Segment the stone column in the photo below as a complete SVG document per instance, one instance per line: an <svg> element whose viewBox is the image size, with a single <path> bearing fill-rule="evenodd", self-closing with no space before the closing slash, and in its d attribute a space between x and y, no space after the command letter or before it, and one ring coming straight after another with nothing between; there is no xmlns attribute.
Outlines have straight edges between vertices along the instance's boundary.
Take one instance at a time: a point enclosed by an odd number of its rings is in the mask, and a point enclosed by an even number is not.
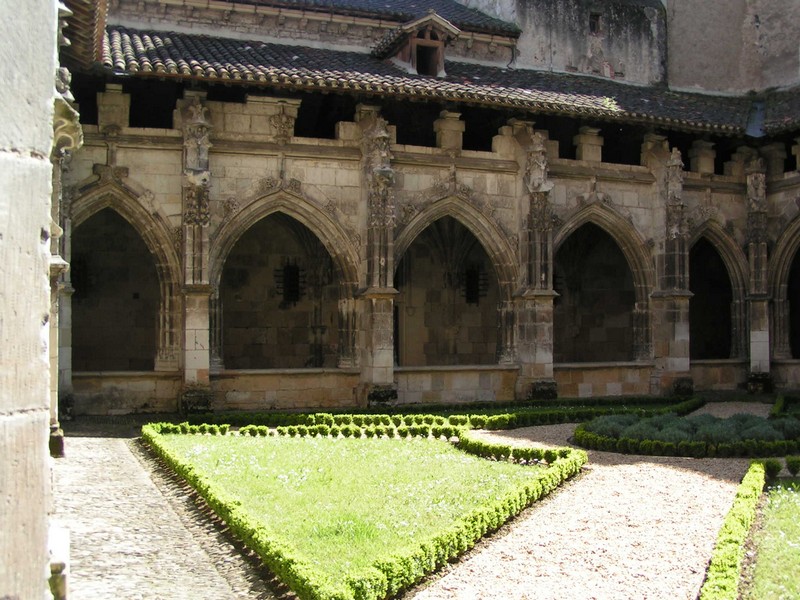
<svg viewBox="0 0 800 600"><path fill-rule="evenodd" d="M661 195L665 203L665 234L662 253L657 258L657 270L659 277L659 288L651 297L652 306L653 344L655 367L651 384L654 393L668 393L672 392L687 393L693 389L690 373L690 354L689 302L692 295L689 288L688 226L682 197L684 172L680 153L675 147L663 165L662 183Z"/></svg>
<svg viewBox="0 0 800 600"><path fill-rule="evenodd" d="M387 122L381 117L378 108L360 105L357 110L358 123L362 130L362 144L364 188L366 196L366 288L361 292L362 312L361 329L363 333L361 364L361 379L357 401L362 406L371 402L394 400L397 396L394 380L394 296L398 293L393 284L394 268L394 230L396 222L394 199L395 174L391 164L390 136L387 127Z"/></svg>
<svg viewBox="0 0 800 600"><path fill-rule="evenodd" d="M463 143L463 133L465 130L465 123L459 119L461 113L444 110L440 112L440 118L434 122L434 130L436 134L436 139L437 147L445 150L451 154L456 155L461 152Z"/></svg>
<svg viewBox="0 0 800 600"><path fill-rule="evenodd" d="M573 137L573 142L576 147L576 159L581 161L602 162L602 147L604 142L603 138L599 135L601 129L585 126L579 128L579 135Z"/></svg>
<svg viewBox="0 0 800 600"><path fill-rule="evenodd" d="M349 368L356 367L359 361L357 353L357 334L358 330L357 317L357 304L352 292L349 289L340 291L340 297L338 305L339 319L339 335L338 368Z"/></svg>
<svg viewBox="0 0 800 600"><path fill-rule="evenodd" d="M516 352L520 368L516 392L517 398L555 398L557 394L556 383L553 377L553 301L556 295L553 289L553 212L550 194L554 186L548 177L548 160L545 137L540 133L534 133L531 126L525 131L519 130L517 138L524 150L524 167L523 184L528 212L523 239L527 240L525 251L524 286L517 300Z"/></svg>
<svg viewBox="0 0 800 600"><path fill-rule="evenodd" d="M777 142L761 147L760 152L766 162L766 176L771 179L783 177L784 172L784 167L787 156L786 148L784 144L780 142Z"/></svg>
<svg viewBox="0 0 800 600"><path fill-rule="evenodd" d="M702 174L714 174L715 170L715 161L716 153L713 149L714 143L709 142L702 140L695 140L689 152L690 164L690 171Z"/></svg>
<svg viewBox="0 0 800 600"><path fill-rule="evenodd" d="M749 283L750 345L750 371L748 379L748 389L752 392L769 391L771 387L770 372L769 301L767 283L768 264L767 247L767 212L766 189L766 170L763 159L751 159L746 168L748 219L747 224L748 252L750 279Z"/></svg>
<svg viewBox="0 0 800 600"><path fill-rule="evenodd" d="M184 99L179 105L183 134L184 149L183 204L184 324L183 354L184 388L183 397L192 396L187 402L202 402L201 398L210 396L209 391L211 363L211 327L210 316L212 288L209 282L209 262L210 186L209 157L211 127L209 122L203 93L187 92Z"/></svg>

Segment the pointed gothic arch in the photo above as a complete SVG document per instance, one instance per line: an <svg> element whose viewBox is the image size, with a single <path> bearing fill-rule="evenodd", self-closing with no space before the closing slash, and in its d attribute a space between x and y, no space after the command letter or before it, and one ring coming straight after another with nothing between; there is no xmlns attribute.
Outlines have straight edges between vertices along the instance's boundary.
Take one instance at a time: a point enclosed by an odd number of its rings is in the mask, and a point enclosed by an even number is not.
<svg viewBox="0 0 800 600"><path fill-rule="evenodd" d="M786 359L794 357L791 341L792 333L800 330L800 324L794 321L800 320L800 300L790 298L791 275L798 268L795 263L800 263L800 215L786 227L774 246L774 250L769 260L768 275L768 287L773 303L771 326L772 353L775 358ZM796 286L800 287L797 281Z"/></svg>
<svg viewBox="0 0 800 600"><path fill-rule="evenodd" d="M514 251L504 232L474 206L455 196L446 196L433 202L414 216L408 224L400 231L395 240L395 265L398 265L401 258L416 238L428 227L440 218L450 216L466 227L476 238L486 252L494 268L500 289L502 301L511 301L519 275Z"/></svg>
<svg viewBox="0 0 800 600"><path fill-rule="evenodd" d="M223 268L228 255L241 236L260 220L274 213L282 213L297 220L317 236L332 258L342 290L342 296L352 296L358 283L358 253L356 247L361 242L351 240L342 227L326 213L322 205L300 194L284 190L277 190L252 202L241 210L231 219L223 223L214 236L215 241L210 253L210 280L214 286L218 287Z"/></svg>
<svg viewBox="0 0 800 600"><path fill-rule="evenodd" d="M179 333L182 271L173 231L165 220L158 214L145 209L147 199L117 179L108 181L101 177L99 181L82 188L79 196L72 201L69 207L70 229L77 228L88 219L107 208L112 210L123 218L141 238L152 256L159 283L159 307L156 319L157 327L156 337L157 343L155 362L155 370L176 370L179 366L180 337Z"/></svg>
<svg viewBox="0 0 800 600"><path fill-rule="evenodd" d="M597 226L611 238L624 256L632 275L634 292L633 325L633 355L636 360L648 360L652 356L650 313L650 296L655 286L655 274L648 246L630 222L605 202L593 202L582 207L569 218L559 229L554 238L554 257L565 241L582 226L589 224Z"/></svg>
<svg viewBox="0 0 800 600"><path fill-rule="evenodd" d="M731 288L730 325L731 344L730 353L730 358L743 358L747 356L749 346L747 318L748 268L747 258L736 242L717 221L708 220L695 227L691 233L689 241L690 252L701 239L706 239L718 254L724 265ZM690 276L690 287L692 282Z"/></svg>
<svg viewBox="0 0 800 600"><path fill-rule="evenodd" d="M223 365L222 307L219 296L222 273L229 255L239 240L257 223L272 215L281 214L298 222L317 238L331 258L339 288L338 311L338 367L353 367L357 362L356 341L355 296L359 281L357 246L361 243L357 235L351 237L326 211L322 204L304 195L284 189L278 189L253 201L220 226L215 234L210 253L210 280L213 289L211 303L212 313L211 318L212 358L220 369Z"/></svg>

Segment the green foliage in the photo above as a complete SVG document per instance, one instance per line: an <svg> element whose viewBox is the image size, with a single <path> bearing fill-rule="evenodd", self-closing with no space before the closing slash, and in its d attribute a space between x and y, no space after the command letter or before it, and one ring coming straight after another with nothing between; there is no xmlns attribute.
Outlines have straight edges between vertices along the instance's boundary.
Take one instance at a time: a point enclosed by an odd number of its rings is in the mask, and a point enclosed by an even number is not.
<svg viewBox="0 0 800 600"><path fill-rule="evenodd" d="M724 420L710 415L684 417L667 413L652 417L637 416L630 414L602 416L577 427L574 436L576 442L584 447L607 451L639 454L700 457L707 456L729 457L734 456L782 456L794 451L800 444L800 421L792 417L769 420L749 414L738 414Z"/></svg>
<svg viewBox="0 0 800 600"><path fill-rule="evenodd" d="M787 469L792 476L795 477L800 473L800 456L791 455L786 457L786 465Z"/></svg>
<svg viewBox="0 0 800 600"><path fill-rule="evenodd" d="M772 480L778 477L782 469L782 464L780 460L774 458L770 458L763 461L764 468L767 479Z"/></svg>
<svg viewBox="0 0 800 600"><path fill-rule="evenodd" d="M365 469L333 457L331 464L348 465L334 475L319 461L337 448L373 448L379 441L291 439L289 426L280 426L285 436L282 440L254 440L249 435L224 438L165 436L156 424L143 427L143 440L177 472L187 480L228 525L300 599L312 600L376 600L396 594L473 546L478 539L501 526L509 518L557 487L562 481L578 472L586 460L585 452L569 449L514 449L509 446L488 444L463 436L465 445L471 444L489 456L531 464L548 460L547 469L498 464L482 474L470 490L480 499L469 508L454 507L448 516L432 513L435 533L414 532L420 527L418 512L425 502L406 481L380 483L380 493L360 488L367 480ZM425 494L435 493L427 510L438 510L447 498L467 498L465 487L442 481L458 469L469 475L477 471L476 464L454 456L443 463L445 455L431 455L432 443L443 452L451 446L430 440L401 443L383 439L374 472L386 474L387 469L402 468L419 481ZM344 567L332 565L333 559L311 559L307 549L327 546L328 541L343 542L348 550L375 543L385 527L400 534L404 541L388 544L390 550L360 551L367 564ZM353 512L353 490L358 498L374 499L376 506L410 507L416 516L380 527L373 519L375 509ZM289 539L276 533L286 531L286 525L273 522L277 516L258 518L263 509L278 510L280 518L286 511L272 508L279 496L289 503L307 503L297 508L299 526L309 528ZM413 459L396 457L399 448L410 448L425 443L424 452ZM276 443L287 444L284 460L271 456ZM315 477L318 495L299 485L309 477ZM317 506L325 520L309 523L310 507ZM346 491L342 498L346 512L331 504L339 491ZM303 459L300 444L325 444L309 451ZM210 441L226 442L211 454ZM416 424L418 430L432 430L438 425ZM254 454L240 455L240 448L258 449ZM285 464L284 470L271 475L272 467ZM358 429L355 425L342 426L341 431ZM428 481L437 481L437 488L430 488ZM493 474L495 467L507 475ZM246 431L260 431L256 425ZM308 435L313 430L304 424ZM273 482L265 488L258 485Z"/></svg>
<svg viewBox="0 0 800 600"><path fill-rule="evenodd" d="M764 464L754 461L740 484L732 507L726 517L717 539L705 581L700 592L699 600L736 600L745 540L756 513L757 504L765 483Z"/></svg>
<svg viewBox="0 0 800 600"><path fill-rule="evenodd" d="M800 598L800 579L796 576L800 569L800 553L797 549L797 542L800 538L800 482L784 480L766 489L765 500L761 505L760 526L752 532L752 540L756 550L756 555L752 578L740 593L740 598L748 600Z"/></svg>

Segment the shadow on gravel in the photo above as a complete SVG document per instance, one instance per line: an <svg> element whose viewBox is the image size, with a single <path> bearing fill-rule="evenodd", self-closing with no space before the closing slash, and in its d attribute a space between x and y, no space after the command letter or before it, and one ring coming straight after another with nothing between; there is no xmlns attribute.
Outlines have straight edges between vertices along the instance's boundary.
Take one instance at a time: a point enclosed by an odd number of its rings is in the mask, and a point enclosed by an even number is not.
<svg viewBox="0 0 800 600"><path fill-rule="evenodd" d="M77 416L70 420L61 422L61 426L66 437L132 438L138 438L141 434L141 428L145 423L164 421L179 422L184 419L179 414L161 413L153 414L141 413L140 414L105 416Z"/></svg>

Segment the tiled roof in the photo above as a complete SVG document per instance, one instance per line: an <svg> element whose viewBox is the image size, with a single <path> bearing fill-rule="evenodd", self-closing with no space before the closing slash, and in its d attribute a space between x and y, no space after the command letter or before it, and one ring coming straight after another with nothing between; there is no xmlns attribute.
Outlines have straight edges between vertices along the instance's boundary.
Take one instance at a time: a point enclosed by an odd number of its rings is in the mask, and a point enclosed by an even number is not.
<svg viewBox="0 0 800 600"><path fill-rule="evenodd" d="M751 104L748 99L670 92L661 88L636 87L604 79L517 69L507 69L452 62L446 63L447 78L439 78L411 75L392 64L364 54L179 33L140 31L114 26L108 28L104 44L103 65L115 72L141 76L171 77L299 90L337 91L358 94L465 103L592 118L647 122L668 127L736 134L744 133Z"/></svg>
<svg viewBox="0 0 800 600"><path fill-rule="evenodd" d="M424 16L429 10L433 10L438 14L460 28L465 30L492 33L499 33L516 37L521 33L515 24L506 22L460 4L454 0L383 0L235 0L241 4L281 7L340 14L348 14L406 22Z"/></svg>
<svg viewBox="0 0 800 600"><path fill-rule="evenodd" d="M792 89L778 92L774 92L767 97L766 101L764 127L765 131L769 134L773 134L800 128L800 86Z"/></svg>

